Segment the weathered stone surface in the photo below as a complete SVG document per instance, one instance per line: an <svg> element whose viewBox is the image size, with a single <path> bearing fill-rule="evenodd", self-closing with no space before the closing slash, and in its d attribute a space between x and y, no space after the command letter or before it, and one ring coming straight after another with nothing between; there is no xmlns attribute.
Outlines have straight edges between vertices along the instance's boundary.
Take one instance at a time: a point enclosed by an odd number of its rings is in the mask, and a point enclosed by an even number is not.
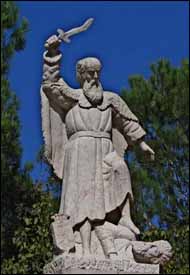
<svg viewBox="0 0 190 275"><path fill-rule="evenodd" d="M90 18L81 26L66 32L58 28L59 35L53 35L48 38L45 43L46 50L43 55L44 62L43 71L43 80L41 88L42 114L42 125L45 144L45 156L53 168L56 175L63 180L63 185L59 213L54 215L54 221L51 225L55 257L53 261L44 267L44 274L159 274L159 264L163 265L171 258L171 245L165 241L160 241L149 243L136 241L136 237L140 232L133 222L130 214L133 195L130 175L127 164L124 160L124 153L129 145L138 145L143 153L149 154L150 159L154 160L154 152L143 139L146 134L137 117L131 111L127 105L118 94L104 90L100 81L101 61L94 57L87 57L78 61L76 65L76 73L80 88L76 89L69 86L60 75L60 66L62 55L59 49L61 41L70 42L69 37L86 30L92 23L94 19Z"/></svg>
<svg viewBox="0 0 190 275"><path fill-rule="evenodd" d="M152 242L134 241L130 241L125 238L122 238L115 240L115 243L118 254L121 258L127 258L130 256L126 253L128 252L128 247L131 246L131 252L133 261L141 263L158 264L163 265L169 261L171 259L172 255L172 248L168 241L162 240Z"/></svg>
<svg viewBox="0 0 190 275"><path fill-rule="evenodd" d="M90 258L86 259L83 257L78 258L74 256L65 256L63 255L58 257L44 267L44 274L159 274L159 265L155 264L141 264L130 261L124 260L112 260L108 259Z"/></svg>
<svg viewBox="0 0 190 275"><path fill-rule="evenodd" d="M118 223L121 217L129 231L128 235L139 234L139 231L132 221L130 213L130 204L133 199L129 170L123 158L124 148L127 148L127 141L131 144L139 144L142 150L154 155L152 149L143 141L139 142L140 139L144 137L145 133L138 120L125 103L116 93L108 92L104 91L99 79L99 75L101 68L101 63L97 58L91 57L84 58L77 62L77 77L81 87L80 89L73 89L59 76L61 52L57 49L60 43L59 39L56 35L52 35L45 43L47 50L44 55L44 70L43 81L41 90L42 104L42 120L43 132L45 140L45 150L47 159L53 167L57 176L63 179L63 185L59 214L69 217L71 226L73 229L77 227L82 235L82 238L84 254L91 254L90 242L92 229L107 221L111 223ZM53 228L54 237L59 235L61 239L63 236L55 221ZM60 239L54 238L55 249L60 246ZM113 212L119 211L116 216ZM87 247L83 243L88 243ZM64 250L63 246L60 251ZM117 135L116 139L113 135Z"/></svg>
<svg viewBox="0 0 190 275"><path fill-rule="evenodd" d="M65 252L69 252L74 246L75 244L75 240L73 232L69 219L63 215L55 215L52 217L54 220L50 226L53 239L54 249L55 253L58 254Z"/></svg>
<svg viewBox="0 0 190 275"><path fill-rule="evenodd" d="M149 242L136 241L132 242L132 249L135 260L139 262L150 263L158 264L163 265L169 261L172 256L172 248L168 241L160 240L159 241Z"/></svg>

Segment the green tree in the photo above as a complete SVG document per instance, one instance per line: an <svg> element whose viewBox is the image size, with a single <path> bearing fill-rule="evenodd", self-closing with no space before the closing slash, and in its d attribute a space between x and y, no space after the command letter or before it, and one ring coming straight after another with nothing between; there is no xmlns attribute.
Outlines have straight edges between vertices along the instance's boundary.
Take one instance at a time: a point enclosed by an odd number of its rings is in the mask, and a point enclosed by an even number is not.
<svg viewBox="0 0 190 275"><path fill-rule="evenodd" d="M42 274L43 268L45 264L52 260L53 254L53 246L50 234L49 225L50 227L51 216L55 214L55 210L57 205L57 201L52 198L51 194L47 192L45 194L42 190L42 184L38 184L33 187L33 191L30 197L28 195L27 198L33 201L32 205L28 205L26 202L22 202L22 207L19 207L17 214L19 218L20 223L14 233L13 243L17 249L17 253L13 256L3 261L2 268L2 274Z"/></svg>
<svg viewBox="0 0 190 275"><path fill-rule="evenodd" d="M177 227L174 226L167 230L163 230L159 228L155 227L153 227L150 229L144 232L142 236L141 235L142 240L147 241L153 241L162 239L170 242L172 246L173 251L173 255L171 260L163 267L161 267L160 273L163 274L189 274L189 227L188 225L185 225Z"/></svg>
<svg viewBox="0 0 190 275"><path fill-rule="evenodd" d="M149 240L154 240L153 236L158 235L160 237L167 235L174 248L174 261L170 271L173 269L173 273L188 269L187 260L185 264L183 259L187 259L188 251L186 244L188 241L188 224L189 220L188 205L189 154L189 65L187 60L184 60L179 68L173 67L168 60L161 60L151 66L151 74L148 81L141 76L134 76L129 79L130 87L128 91L124 90L122 94L123 98L138 117L142 125L147 132L146 139L147 143L151 145L156 154L156 158L154 162L149 161L145 158L137 147L128 151L127 156L130 168L135 199L134 212L134 218L142 231L147 230L146 236L150 236ZM180 242L183 239L181 231L185 237L184 242ZM179 243L176 242L177 235ZM171 233L173 231L173 238ZM151 233L153 229L153 235Z"/></svg>
<svg viewBox="0 0 190 275"><path fill-rule="evenodd" d="M13 250L11 244L11 238L13 235L14 230L17 224L16 209L20 193L24 191L24 185L21 183L20 164L21 155L22 151L20 143L20 126L18 112L19 105L15 94L11 91L8 76L10 60L15 52L23 49L25 44L24 35L27 30L27 24L26 20L22 20L21 24L17 25L18 17L18 10L13 2L3 1L1 3L1 70L2 74L1 79L1 124L1 162L2 166L1 185L2 190L1 197L1 219L2 223L1 228L2 246L2 257L6 257L15 251Z"/></svg>
<svg viewBox="0 0 190 275"><path fill-rule="evenodd" d="M1 258L2 262L1 269L1 274L33 274L42 273L42 266L52 258L52 246L49 229L49 225L51 220L51 215L55 213L57 207L56 202L50 193L43 191L41 185L44 187L45 183L38 183L34 184L30 174L32 167L31 163L26 163L23 169L21 166L22 150L20 139L20 122L18 114L19 104L17 97L10 87L9 77L10 63L11 59L17 51L23 50L25 45L25 34L28 29L28 25L26 19L20 19L18 9L13 1L1 1L1 69L2 73L1 82L1 142L1 162L2 166L1 183Z"/></svg>

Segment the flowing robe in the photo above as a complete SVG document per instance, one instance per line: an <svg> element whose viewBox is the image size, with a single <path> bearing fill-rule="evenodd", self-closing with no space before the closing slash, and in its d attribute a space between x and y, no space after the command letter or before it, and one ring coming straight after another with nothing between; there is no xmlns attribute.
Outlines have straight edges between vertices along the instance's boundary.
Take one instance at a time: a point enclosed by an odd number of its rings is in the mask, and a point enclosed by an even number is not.
<svg viewBox="0 0 190 275"><path fill-rule="evenodd" d="M65 117L65 124L68 140L65 146L65 151L63 173L63 185L61 201L60 212L70 217L73 226L83 221L87 218L92 221L99 220L103 220L107 214L121 205L128 194L132 195L130 175L127 166L123 160L118 157L118 161L124 163L125 174L125 178L118 180L112 178L108 181L104 180L104 175L110 171L105 171L105 161L110 152L114 152L112 140L112 128L117 128L125 137L129 143L133 143L144 136L145 132L141 127L138 122L121 116L117 110L111 105L109 100L113 93L108 92L104 92L104 99L102 103L103 104L93 107L81 91L78 101L70 105L70 108L67 107L67 111ZM114 94L114 97L120 99L118 95ZM60 98L60 95L56 98ZM55 101L55 93L54 98Z"/></svg>
<svg viewBox="0 0 190 275"><path fill-rule="evenodd" d="M43 56L45 61L42 87L42 105L48 105L59 115L51 117L52 110L44 112L42 107L42 119L45 136L45 142L49 151L52 143L54 145L49 159L55 170L59 170L60 177L63 178L63 183L60 208L59 212L69 216L73 227L82 222L87 218L92 221L99 220L104 220L106 214L121 206L128 194L132 197L131 181L128 169L123 159L118 156L114 151L114 147L112 141L112 129L115 128L124 136L128 144L134 143L144 136L145 132L140 125L137 118L130 110L124 101L116 93L106 92L103 93L103 100L101 104L96 106L92 106L83 93L82 89L73 89L67 85L65 81L59 77L59 63L61 58L61 54L54 57L48 57L46 51ZM64 124L68 140L66 144L64 139L60 133L61 124ZM57 164L62 155L64 155L63 167ZM58 125L52 130L53 126L48 120ZM61 142L63 146L59 146ZM61 150L64 147L64 152Z"/></svg>

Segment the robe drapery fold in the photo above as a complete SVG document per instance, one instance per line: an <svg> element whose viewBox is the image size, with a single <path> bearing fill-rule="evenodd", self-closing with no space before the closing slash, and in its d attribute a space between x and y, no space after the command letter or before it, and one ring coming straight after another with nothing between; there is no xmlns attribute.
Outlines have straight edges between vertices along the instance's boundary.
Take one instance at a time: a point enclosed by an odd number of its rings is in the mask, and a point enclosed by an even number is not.
<svg viewBox="0 0 190 275"><path fill-rule="evenodd" d="M44 54L43 81L41 89L42 109L42 124L46 156L54 171L59 178L63 178L63 183L60 208L60 212L70 217L73 227L87 218L91 220L103 220L106 214L114 210L123 203L128 193L132 196L131 182L129 172L127 166L124 161L118 154L122 156L128 144L133 144L144 136L145 132L140 125L137 118L131 111L125 102L117 94L110 92L103 92L103 102L94 108L84 95L82 89L72 89L60 76L60 64L62 55L59 51L51 57L47 50Z"/></svg>
<svg viewBox="0 0 190 275"><path fill-rule="evenodd" d="M65 155L63 171L63 185L60 212L70 217L73 226L83 221L87 218L92 221L97 220L103 220L106 214L120 206L123 202L128 194L133 197L132 193L130 175L126 164L123 159L118 156L114 150L113 144L111 139L112 127L116 127L114 118L116 113L111 106L104 109L91 107L85 108L81 103L76 105L66 114L65 122L68 138L69 140L65 148ZM134 141L136 132L137 139L142 137L145 132L137 122L127 120L123 118L124 131L127 138ZM116 162L120 164L119 170L114 172L114 166Z"/></svg>

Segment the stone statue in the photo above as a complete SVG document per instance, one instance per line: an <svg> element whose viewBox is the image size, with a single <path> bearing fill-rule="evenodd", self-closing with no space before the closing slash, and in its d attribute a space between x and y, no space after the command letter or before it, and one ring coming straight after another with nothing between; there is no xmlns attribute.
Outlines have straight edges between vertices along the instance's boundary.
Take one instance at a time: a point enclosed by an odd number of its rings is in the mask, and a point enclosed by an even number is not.
<svg viewBox="0 0 190 275"><path fill-rule="evenodd" d="M127 241L124 254L135 261L135 252L144 250L136 249L136 236L141 233L132 220L130 210L133 198L130 175L127 165L124 159L124 153L128 146L135 145L140 147L143 153L148 154L153 161L155 153L144 141L145 131L140 125L138 119L131 111L125 102L115 93L104 90L100 81L100 76L102 64L96 57L88 57L78 61L76 67L76 76L80 85L80 89L72 89L60 75L60 64L62 56L59 47L61 41L70 42L69 37L72 35L88 29L94 20L90 18L82 26L66 32L58 28L59 35L52 35L45 43L46 51L44 52L43 79L41 90L42 114L42 125L45 144L45 156L54 169L55 174L63 181L62 192L59 213L54 215L54 221L51 225L55 255L79 256L85 259L96 257L113 261L121 256L121 247L115 244L117 239L122 239ZM131 252L127 252L130 246Z"/></svg>

